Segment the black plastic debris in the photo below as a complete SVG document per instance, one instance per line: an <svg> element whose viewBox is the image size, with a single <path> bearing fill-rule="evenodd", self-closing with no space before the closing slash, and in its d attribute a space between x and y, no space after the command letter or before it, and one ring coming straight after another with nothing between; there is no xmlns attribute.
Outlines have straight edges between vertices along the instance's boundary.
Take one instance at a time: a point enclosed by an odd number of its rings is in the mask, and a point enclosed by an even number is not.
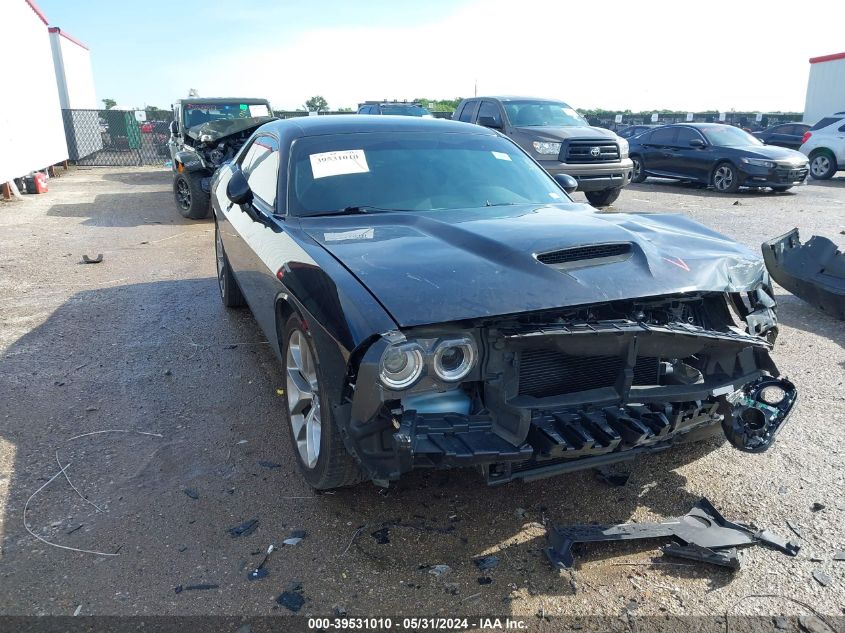
<svg viewBox="0 0 845 633"><path fill-rule="evenodd" d="M195 490L190 488L186 488L182 490L188 497L194 500L200 499L199 498L199 493Z"/></svg>
<svg viewBox="0 0 845 633"><path fill-rule="evenodd" d="M228 531L232 538L251 535L256 530L258 523L258 519L251 519L238 526L229 529Z"/></svg>
<svg viewBox="0 0 845 633"><path fill-rule="evenodd" d="M375 539L378 544L390 544L389 531L389 527L384 527L371 533L371 536Z"/></svg>
<svg viewBox="0 0 845 633"><path fill-rule="evenodd" d="M625 486L630 476L630 473L612 471L612 469L605 467L600 467L593 470L599 480L612 486L617 487Z"/></svg>
<svg viewBox="0 0 845 633"><path fill-rule="evenodd" d="M825 505L819 502L814 502L811 507L810 510L813 512L817 512L825 509L826 507Z"/></svg>
<svg viewBox="0 0 845 633"><path fill-rule="evenodd" d="M262 579L268 576L268 572L266 568L262 567L253 570L247 574L248 580L252 581Z"/></svg>
<svg viewBox="0 0 845 633"><path fill-rule="evenodd" d="M823 571L818 569L812 572L813 578L821 585L825 587L829 586L832 582L832 578Z"/></svg>
<svg viewBox="0 0 845 633"><path fill-rule="evenodd" d="M479 585L488 585L492 583L492 578L488 577L479 577L478 576L477 581Z"/></svg>
<svg viewBox="0 0 845 633"><path fill-rule="evenodd" d="M500 562L500 558L494 555L490 555L473 559L473 561L477 567L481 571L487 571L493 569L498 566Z"/></svg>
<svg viewBox="0 0 845 633"><path fill-rule="evenodd" d="M283 466L280 464L275 462L267 461L259 461L258 463L260 467L271 469L281 468Z"/></svg>
<svg viewBox="0 0 845 633"><path fill-rule="evenodd" d="M183 590L183 586L181 585L179 585L174 588L174 591L176 594L180 594Z"/></svg>
<svg viewBox="0 0 845 633"><path fill-rule="evenodd" d="M820 236L812 236L805 244L801 245L798 228L762 244L763 259L772 278L785 289L817 308L836 318L845 319L845 253L841 252L831 240Z"/></svg>
<svg viewBox="0 0 845 633"><path fill-rule="evenodd" d="M302 597L302 585L299 585L296 589L284 591L275 600L286 609L295 613L299 611L305 603L305 598Z"/></svg>
<svg viewBox="0 0 845 633"><path fill-rule="evenodd" d="M100 264L103 260L103 254L101 253L94 258L92 258L87 255L83 255L81 263L86 264Z"/></svg>
<svg viewBox="0 0 845 633"><path fill-rule="evenodd" d="M74 526L68 527L65 532L66 536L74 533L83 527L83 523L82 525L81 523Z"/></svg>
<svg viewBox="0 0 845 633"><path fill-rule="evenodd" d="M763 543L794 557L800 548L797 544L783 539L766 530L754 530L747 526L726 520L707 499L702 498L686 515L660 523L625 524L615 525L579 525L563 527L550 526L547 533L548 545L544 550L553 567L570 569L574 562L571 546L580 543L665 538L670 538L676 541L665 550L666 554L719 565L735 569L739 568L739 559L735 548Z"/></svg>

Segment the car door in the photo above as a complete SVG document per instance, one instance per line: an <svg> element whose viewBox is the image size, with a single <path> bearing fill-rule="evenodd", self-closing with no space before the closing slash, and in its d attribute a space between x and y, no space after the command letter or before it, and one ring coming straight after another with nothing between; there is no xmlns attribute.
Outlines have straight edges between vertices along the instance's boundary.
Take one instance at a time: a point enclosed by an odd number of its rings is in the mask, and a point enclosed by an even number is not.
<svg viewBox="0 0 845 633"><path fill-rule="evenodd" d="M479 100L471 100L466 103L463 108L459 116L458 120L465 122L475 122L476 116L479 106Z"/></svg>
<svg viewBox="0 0 845 633"><path fill-rule="evenodd" d="M790 124L783 124L774 127L769 130L764 141L768 145L772 145L776 146L789 147L792 140L791 136L794 126Z"/></svg>
<svg viewBox="0 0 845 633"><path fill-rule="evenodd" d="M276 282L275 273L265 261L278 244L277 234L283 232L282 221L277 217L276 212L280 156L278 139L268 134L259 134L254 137L237 166L245 175L253 195L252 203L241 205L224 205L222 211L230 226L231 233L224 237L224 247L238 281L240 288L256 319L266 332L272 332L275 325L272 287Z"/></svg>
<svg viewBox="0 0 845 633"><path fill-rule="evenodd" d="M670 148L667 171L679 178L707 182L709 178L710 164L710 158L705 139L698 130L690 127L678 127ZM695 141L700 141L701 145L697 146L691 145Z"/></svg>
<svg viewBox="0 0 845 633"><path fill-rule="evenodd" d="M670 126L664 126L656 129L649 133L647 137L644 137L642 142L643 152L642 156L644 169L650 173L659 174L667 174L671 166L671 158L670 151L675 134L677 128Z"/></svg>

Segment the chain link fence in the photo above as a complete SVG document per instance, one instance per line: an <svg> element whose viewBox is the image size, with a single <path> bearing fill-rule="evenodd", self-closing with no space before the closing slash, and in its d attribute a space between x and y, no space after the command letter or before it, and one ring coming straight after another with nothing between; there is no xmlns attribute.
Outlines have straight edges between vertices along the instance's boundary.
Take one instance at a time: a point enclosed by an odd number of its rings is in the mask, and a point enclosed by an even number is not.
<svg viewBox="0 0 845 633"><path fill-rule="evenodd" d="M66 109L62 111L70 159L83 166L125 166L162 165L171 158L167 144L170 136L169 125L173 114L166 110L96 110Z"/></svg>

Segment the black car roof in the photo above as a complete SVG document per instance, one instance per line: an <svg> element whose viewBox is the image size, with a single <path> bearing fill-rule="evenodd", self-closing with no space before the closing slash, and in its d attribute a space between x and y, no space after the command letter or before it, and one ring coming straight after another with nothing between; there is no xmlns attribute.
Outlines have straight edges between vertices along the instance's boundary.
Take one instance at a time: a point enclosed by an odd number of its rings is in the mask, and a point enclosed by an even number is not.
<svg viewBox="0 0 845 633"><path fill-rule="evenodd" d="M228 103L234 102L248 104L259 105L268 103L268 99L254 98L247 98L237 97L227 98L219 97L217 98L189 98L179 99L173 102L183 104L188 103L205 104Z"/></svg>
<svg viewBox="0 0 845 633"><path fill-rule="evenodd" d="M481 126L445 119L427 119L412 117L386 115L375 117L367 117L349 114L351 115L332 115L312 116L273 121L262 126L261 131L273 131L281 136L294 130L298 131L300 136L311 136L331 134L406 131L457 133L495 135L497 133Z"/></svg>

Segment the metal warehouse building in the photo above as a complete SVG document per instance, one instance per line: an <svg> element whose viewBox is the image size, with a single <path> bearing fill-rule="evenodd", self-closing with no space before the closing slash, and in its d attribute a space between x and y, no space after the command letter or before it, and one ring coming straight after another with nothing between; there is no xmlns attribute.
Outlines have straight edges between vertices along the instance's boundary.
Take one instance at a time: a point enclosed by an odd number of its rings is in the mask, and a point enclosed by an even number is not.
<svg viewBox="0 0 845 633"><path fill-rule="evenodd" d="M841 53L812 58L809 61L811 65L806 97L803 119L805 123L814 124L824 117L836 112L845 112L845 52Z"/></svg>

